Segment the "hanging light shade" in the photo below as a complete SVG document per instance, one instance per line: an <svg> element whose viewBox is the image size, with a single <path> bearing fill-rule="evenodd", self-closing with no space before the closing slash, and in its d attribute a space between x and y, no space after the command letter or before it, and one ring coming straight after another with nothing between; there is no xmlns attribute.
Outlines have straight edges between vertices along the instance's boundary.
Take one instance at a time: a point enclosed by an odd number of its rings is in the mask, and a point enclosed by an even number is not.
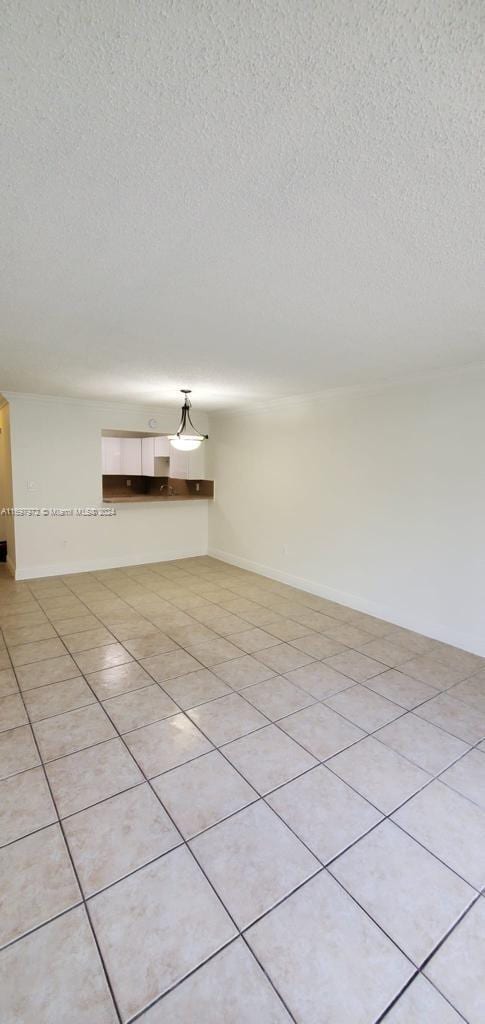
<svg viewBox="0 0 485 1024"><path fill-rule="evenodd" d="M191 389L181 389L181 393L185 395L184 405L182 406L180 423L175 434L169 436L169 440L174 448L184 451L189 451L197 449L203 441L208 438L208 434L202 434L195 429L190 416L191 401L188 397L191 392Z"/></svg>

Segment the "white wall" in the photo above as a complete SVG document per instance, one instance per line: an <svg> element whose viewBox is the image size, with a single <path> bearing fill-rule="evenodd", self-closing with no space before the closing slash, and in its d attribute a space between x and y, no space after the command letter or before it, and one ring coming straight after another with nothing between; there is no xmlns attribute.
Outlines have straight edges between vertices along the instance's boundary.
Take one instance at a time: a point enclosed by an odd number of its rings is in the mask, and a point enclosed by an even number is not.
<svg viewBox="0 0 485 1024"><path fill-rule="evenodd" d="M6 401L0 408L0 509L7 509L13 507L12 474L10 444L10 410ZM0 516L0 540L7 540L7 560L13 572L15 567L15 546L14 523L12 518L5 516ZM4 401L0 395L0 402Z"/></svg>
<svg viewBox="0 0 485 1024"><path fill-rule="evenodd" d="M218 556L485 655L485 371L459 373L369 392L341 393L315 399L290 400L273 405L265 412L212 415L209 476L214 478L216 499L209 515L209 551Z"/></svg>
<svg viewBox="0 0 485 1024"><path fill-rule="evenodd" d="M148 420L153 417L158 421L155 430L161 433L172 431L179 421L179 409L129 406L11 394L7 395L10 405L14 503L16 507L79 507L102 506L101 430L106 429L149 431ZM155 561L205 553L207 549L208 502L116 505L116 516L105 518L59 517L15 518L17 579ZM191 455L190 474L204 477L204 446ZM206 417L199 413L201 429L207 429ZM35 485L29 490L28 481Z"/></svg>

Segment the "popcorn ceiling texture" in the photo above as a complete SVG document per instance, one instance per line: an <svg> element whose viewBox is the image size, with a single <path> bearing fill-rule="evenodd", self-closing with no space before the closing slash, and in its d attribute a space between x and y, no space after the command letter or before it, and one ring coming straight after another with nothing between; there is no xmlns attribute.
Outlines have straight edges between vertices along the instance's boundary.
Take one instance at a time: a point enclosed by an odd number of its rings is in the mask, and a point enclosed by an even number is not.
<svg viewBox="0 0 485 1024"><path fill-rule="evenodd" d="M207 0L37 1L7 0L4 6L6 160L2 199L3 389L160 402L185 385L194 387L200 406L229 405L262 397L366 383L483 360L484 295L479 276L480 136L484 9L480 0L304 0Z"/></svg>

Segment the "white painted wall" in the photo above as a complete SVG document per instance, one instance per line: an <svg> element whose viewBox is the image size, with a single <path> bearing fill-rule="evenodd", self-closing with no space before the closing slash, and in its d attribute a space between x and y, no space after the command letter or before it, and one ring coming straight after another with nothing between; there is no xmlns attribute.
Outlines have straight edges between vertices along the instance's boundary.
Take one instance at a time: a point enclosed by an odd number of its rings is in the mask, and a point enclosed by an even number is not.
<svg viewBox="0 0 485 1024"><path fill-rule="evenodd" d="M10 443L10 412L8 403L4 402L0 409L0 509L13 507L12 473ZM12 518L5 516L0 516L0 540L7 540L7 560L13 572L15 568L15 544L14 523ZM4 401L0 395L0 403Z"/></svg>
<svg viewBox="0 0 485 1024"><path fill-rule="evenodd" d="M10 404L14 502L17 507L71 507L102 506L101 430L106 429L149 431L148 419L157 419L156 431L163 433L174 429L179 419L179 409L127 406L84 401L11 394L7 396ZM205 553L207 549L208 514L207 501L185 503L116 505L116 516L105 518L16 518L16 575L18 579L154 561ZM194 476L204 476L204 447L191 455L190 473ZM208 420L199 412L198 422L205 431ZM35 485L30 491L28 481Z"/></svg>
<svg viewBox="0 0 485 1024"><path fill-rule="evenodd" d="M273 405L265 412L213 415L210 423L211 443L208 474L215 479L215 503L209 511L209 550L215 555L485 655L485 371L473 371L388 387L372 392L347 392L314 399L290 400Z"/></svg>

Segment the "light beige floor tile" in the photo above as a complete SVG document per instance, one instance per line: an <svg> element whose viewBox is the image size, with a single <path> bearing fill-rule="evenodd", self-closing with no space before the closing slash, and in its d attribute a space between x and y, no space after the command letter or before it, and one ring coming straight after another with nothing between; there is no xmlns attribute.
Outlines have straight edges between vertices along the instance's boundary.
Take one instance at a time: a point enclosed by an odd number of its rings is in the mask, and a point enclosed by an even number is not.
<svg viewBox="0 0 485 1024"><path fill-rule="evenodd" d="M284 677L275 676L264 682L245 688L244 697L268 718L273 721L302 709L315 703L315 699L305 691L300 689Z"/></svg>
<svg viewBox="0 0 485 1024"><path fill-rule="evenodd" d="M238 939L223 950L175 989L164 997L140 1018L140 1024L191 1024L195 1021L199 1024L255 1024L291 1024L291 1019L273 988L242 939Z"/></svg>
<svg viewBox="0 0 485 1024"><path fill-rule="evenodd" d="M465 753L468 745L414 714L407 714L375 733L375 738L416 764L432 775L438 774L459 757Z"/></svg>
<svg viewBox="0 0 485 1024"><path fill-rule="evenodd" d="M437 646L437 641L402 627L393 627L386 636L387 639L409 649L409 651L418 655L430 652Z"/></svg>
<svg viewBox="0 0 485 1024"><path fill-rule="evenodd" d="M145 774L151 778L211 750L213 745L207 740L186 715L182 713L126 734L126 742L133 755Z"/></svg>
<svg viewBox="0 0 485 1024"><path fill-rule="evenodd" d="M93 804L144 781L140 771L120 739L113 739L48 763L46 770L56 803L61 817L72 814Z"/></svg>
<svg viewBox="0 0 485 1024"><path fill-rule="evenodd" d="M114 645L115 638L103 625L96 628L63 635L63 641L68 649L73 654L87 651L101 646Z"/></svg>
<svg viewBox="0 0 485 1024"><path fill-rule="evenodd" d="M290 619L283 618L282 620L269 624L267 628L268 632L282 641L289 642L305 636L311 633L311 629L306 625L300 624Z"/></svg>
<svg viewBox="0 0 485 1024"><path fill-rule="evenodd" d="M286 678L318 700L323 700L332 695L355 685L353 681L335 670L326 664L319 662L314 662L290 672L286 673Z"/></svg>
<svg viewBox="0 0 485 1024"><path fill-rule="evenodd" d="M4 895L0 923L0 945L10 942L77 903L81 897L60 827L55 824L0 849L0 889Z"/></svg>
<svg viewBox="0 0 485 1024"><path fill-rule="evenodd" d="M221 636L225 637L247 629L247 621L234 615L228 614L214 620L209 623L211 629ZM194 610L194 617L198 618L198 610Z"/></svg>
<svg viewBox="0 0 485 1024"><path fill-rule="evenodd" d="M326 664L357 682L361 683L385 671L385 666L381 663L357 651L351 650L338 654L326 659Z"/></svg>
<svg viewBox="0 0 485 1024"><path fill-rule="evenodd" d="M165 806L181 831L185 838L190 838L240 809L257 798L257 794L218 751L213 751L187 763L153 780L153 786Z"/></svg>
<svg viewBox="0 0 485 1024"><path fill-rule="evenodd" d="M155 683L144 688L124 693L105 702L104 707L119 732L124 733L161 720L179 712L178 708L174 701Z"/></svg>
<svg viewBox="0 0 485 1024"><path fill-rule="evenodd" d="M269 725L264 728L238 739L224 747L224 754L259 793L264 794L306 771L317 763L315 759L297 743L275 726Z"/></svg>
<svg viewBox="0 0 485 1024"><path fill-rule="evenodd" d="M190 654L199 662L207 668L212 668L232 659L241 658L241 653L240 649L226 639L220 638L195 645L190 647Z"/></svg>
<svg viewBox="0 0 485 1024"><path fill-rule="evenodd" d="M296 640L290 642L292 646L316 659L320 659L327 658L334 654L340 653L346 649L344 645L328 637L314 633L305 636Z"/></svg>
<svg viewBox="0 0 485 1024"><path fill-rule="evenodd" d="M436 660L452 667L464 668L471 675L485 667L485 658L471 653L462 649L454 647L445 643L437 642L433 648L432 653L432 657Z"/></svg>
<svg viewBox="0 0 485 1024"><path fill-rule="evenodd" d="M296 622L304 626L309 630L316 631L320 633L325 633L326 629L330 627L335 627L337 621L319 611L302 606L295 606L290 617ZM330 653L337 653L336 650ZM337 640L333 643L337 644Z"/></svg>
<svg viewBox="0 0 485 1024"><path fill-rule="evenodd" d="M419 966L444 937L476 896L475 890L391 822L386 820L331 864L330 871L385 932L389 935L412 961Z"/></svg>
<svg viewBox="0 0 485 1024"><path fill-rule="evenodd" d="M256 627L242 631L228 636L227 640L248 654L253 654L258 651L266 649L272 646L276 646L279 642L278 638L263 630Z"/></svg>
<svg viewBox="0 0 485 1024"><path fill-rule="evenodd" d="M284 786L268 796L266 800L323 863L327 863L377 823L382 816L379 812L325 767L321 765Z"/></svg>
<svg viewBox="0 0 485 1024"><path fill-rule="evenodd" d="M129 618L112 622L104 620L115 637L124 644L128 640L149 636L153 633L156 626L153 622L141 617Z"/></svg>
<svg viewBox="0 0 485 1024"><path fill-rule="evenodd" d="M18 667L34 663L40 661L54 658L65 654L65 648L60 639L54 638L31 643L21 644L10 649L10 656L14 666Z"/></svg>
<svg viewBox="0 0 485 1024"><path fill-rule="evenodd" d="M109 885L180 844L182 839L148 785L144 784L129 790L68 818L64 822L65 833L82 887L87 896Z"/></svg>
<svg viewBox="0 0 485 1024"><path fill-rule="evenodd" d="M86 650L81 653L75 653L74 658L80 669L84 674L99 672L112 667L132 662L132 657L126 649L119 643L109 644L109 645L96 647L91 650Z"/></svg>
<svg viewBox="0 0 485 1024"><path fill-rule="evenodd" d="M28 721L23 702L21 697L18 693L0 698L0 732L10 730L27 723Z"/></svg>
<svg viewBox="0 0 485 1024"><path fill-rule="evenodd" d="M281 720L279 726L319 760L323 760L361 739L366 734L332 710L320 704L316 704Z"/></svg>
<svg viewBox="0 0 485 1024"><path fill-rule="evenodd" d="M442 774L440 780L448 785L453 789L480 805L485 812L485 755L479 750L472 750L459 761Z"/></svg>
<svg viewBox="0 0 485 1024"><path fill-rule="evenodd" d="M284 643L261 651L256 654L257 661L258 660L278 674L285 674L312 662L312 657L295 647Z"/></svg>
<svg viewBox="0 0 485 1024"><path fill-rule="evenodd" d="M208 601L191 609L191 614L186 616L186 625L195 625L199 624L216 629L213 624L228 617L231 617L231 613L224 609L219 607L212 602Z"/></svg>
<svg viewBox="0 0 485 1024"><path fill-rule="evenodd" d="M337 1024L370 1024L377 1019L404 985L413 972L413 967L394 945L328 874L322 872L251 928L246 936L250 946L299 1024L316 1024L322 1020L322 1006L328 1021Z"/></svg>
<svg viewBox="0 0 485 1024"><path fill-rule="evenodd" d="M470 674L468 669L449 665L444 665L435 659L432 655L422 654L404 663L401 667L403 672L439 690L445 690L464 679Z"/></svg>
<svg viewBox="0 0 485 1024"><path fill-rule="evenodd" d="M395 669L391 669L367 681L366 686L382 696L387 698L407 710L411 710L432 697L437 695L439 691Z"/></svg>
<svg viewBox="0 0 485 1024"><path fill-rule="evenodd" d="M40 764L40 758L33 737L31 726L23 726L0 734L0 779L6 778L14 774L31 768Z"/></svg>
<svg viewBox="0 0 485 1024"><path fill-rule="evenodd" d="M4 611L0 610L0 621L4 627L10 627L15 628L23 626L32 626L44 624L48 622L46 615L39 609L38 611L24 612L8 611L11 601L5 606L7 610Z"/></svg>
<svg viewBox="0 0 485 1024"><path fill-rule="evenodd" d="M358 684L325 700L325 704L366 731L371 732L403 715L403 709L385 698L363 686Z"/></svg>
<svg viewBox="0 0 485 1024"><path fill-rule="evenodd" d="M366 613L361 612L350 608L350 614L346 620L350 623L360 628L376 638L385 638L393 628L393 624Z"/></svg>
<svg viewBox="0 0 485 1024"><path fill-rule="evenodd" d="M101 706L97 703L37 722L33 726L34 733L44 762L55 759L112 738L116 735L115 731L108 717Z"/></svg>
<svg viewBox="0 0 485 1024"><path fill-rule="evenodd" d="M96 702L96 698L83 678L79 676L62 682L50 684L30 690L24 692L23 696L31 721L36 721L76 709Z"/></svg>
<svg viewBox="0 0 485 1024"><path fill-rule="evenodd" d="M281 619L282 617L272 609L257 605L253 602L253 608L242 613L241 614L245 620L255 626L259 627L266 628L268 624L272 623Z"/></svg>
<svg viewBox="0 0 485 1024"><path fill-rule="evenodd" d="M11 626L4 627L4 635L6 643L10 647L32 643L56 637L56 632L48 621L35 625L28 625L15 627Z"/></svg>
<svg viewBox="0 0 485 1024"><path fill-rule="evenodd" d="M230 694L190 709L187 714L210 740L217 746L221 745L255 730L267 724L267 719L237 693Z"/></svg>
<svg viewBox="0 0 485 1024"><path fill-rule="evenodd" d="M197 671L163 682L163 688L183 710L187 709L232 692L230 688L210 670L201 668Z"/></svg>
<svg viewBox="0 0 485 1024"><path fill-rule="evenodd" d="M385 1018L385 1024L463 1024L463 1019L429 982L422 975L418 975L397 1001Z"/></svg>
<svg viewBox="0 0 485 1024"><path fill-rule="evenodd" d="M152 627L157 629L169 635L171 629L193 624L194 620L193 617L177 609L173 606L170 606L169 610L164 610L162 614L150 614L146 613Z"/></svg>
<svg viewBox="0 0 485 1024"><path fill-rule="evenodd" d="M425 969L425 974L457 1009L469 1024L483 1024L483 1009L485 1005L485 976L483 968L483 961L485 945L485 899L481 898L470 910L427 965Z"/></svg>
<svg viewBox="0 0 485 1024"><path fill-rule="evenodd" d="M430 780L430 775L372 737L368 737L359 743L337 755L329 761L329 767L341 778L385 814L389 813L415 793Z"/></svg>
<svg viewBox="0 0 485 1024"><path fill-rule="evenodd" d="M11 662L6 648L0 648L0 671L5 671L3 670L11 669Z"/></svg>
<svg viewBox="0 0 485 1024"><path fill-rule="evenodd" d="M205 642L209 640L217 639L217 633L200 623L195 622L190 625L169 628L168 632L171 638L179 645L185 648Z"/></svg>
<svg viewBox="0 0 485 1024"><path fill-rule="evenodd" d="M365 643L358 648L360 652L390 668L395 668L409 660L409 650L404 647L392 642L386 638L377 638Z"/></svg>
<svg viewBox="0 0 485 1024"><path fill-rule="evenodd" d="M223 663L219 665L214 666L214 673L216 674L235 690L239 690L259 682L262 682L274 676L273 670L262 664L251 656L247 655Z"/></svg>
<svg viewBox="0 0 485 1024"><path fill-rule="evenodd" d="M51 620L58 633L62 636L78 633L82 631L89 631L99 628L99 621L92 615L88 613L72 618L60 617L62 618L52 617Z"/></svg>
<svg viewBox="0 0 485 1024"><path fill-rule="evenodd" d="M462 701L482 714L485 714L485 672L484 670L471 678L454 686L449 692L451 696Z"/></svg>
<svg viewBox="0 0 485 1024"><path fill-rule="evenodd" d="M266 805L260 801L242 810L191 841L190 845L197 859L239 927L243 929L313 874L319 867L319 863Z"/></svg>
<svg viewBox="0 0 485 1024"><path fill-rule="evenodd" d="M325 629L325 635L340 642L348 647L357 648L361 646L367 641L371 639L370 634L346 622L339 622L334 626L330 626Z"/></svg>
<svg viewBox="0 0 485 1024"><path fill-rule="evenodd" d="M137 659L145 658L153 655L166 653L177 648L176 643L167 635L157 630L143 636L125 640L124 645L131 654Z"/></svg>
<svg viewBox="0 0 485 1024"><path fill-rule="evenodd" d="M64 654L63 656L50 659L21 667L17 669L17 679L22 690L27 690L79 676L79 669L70 655Z"/></svg>
<svg viewBox="0 0 485 1024"><path fill-rule="evenodd" d="M13 776L0 783L0 847L56 821L57 817L42 768L36 768Z"/></svg>
<svg viewBox="0 0 485 1024"><path fill-rule="evenodd" d="M485 715L477 710L454 698L448 693L439 693L437 696L415 709L415 713L420 717L438 726L467 743L474 744L482 740L485 736Z"/></svg>
<svg viewBox="0 0 485 1024"><path fill-rule="evenodd" d="M139 663L133 661L129 663L120 665L91 674L87 677L89 683L99 700L104 700L128 691L136 690L151 684L152 678Z"/></svg>
<svg viewBox="0 0 485 1024"><path fill-rule="evenodd" d="M235 929L226 912L186 848L175 850L96 896L90 902L90 913L124 1021L135 1014L214 953L234 936Z"/></svg>
<svg viewBox="0 0 485 1024"><path fill-rule="evenodd" d="M101 1024L117 1024L118 1018L114 1008L96 946L84 908L77 907L6 949L0 955L0 976L3 1010L8 1024Z"/></svg>
<svg viewBox="0 0 485 1024"><path fill-rule="evenodd" d="M155 655L146 659L143 659L142 664L145 669L156 682L162 683L167 680L181 676L193 671L200 669L200 663L186 651L181 649L164 654Z"/></svg>
<svg viewBox="0 0 485 1024"><path fill-rule="evenodd" d="M478 890L485 885L485 813L481 808L447 786L437 780L427 787L393 815L393 819L418 841Z"/></svg>

